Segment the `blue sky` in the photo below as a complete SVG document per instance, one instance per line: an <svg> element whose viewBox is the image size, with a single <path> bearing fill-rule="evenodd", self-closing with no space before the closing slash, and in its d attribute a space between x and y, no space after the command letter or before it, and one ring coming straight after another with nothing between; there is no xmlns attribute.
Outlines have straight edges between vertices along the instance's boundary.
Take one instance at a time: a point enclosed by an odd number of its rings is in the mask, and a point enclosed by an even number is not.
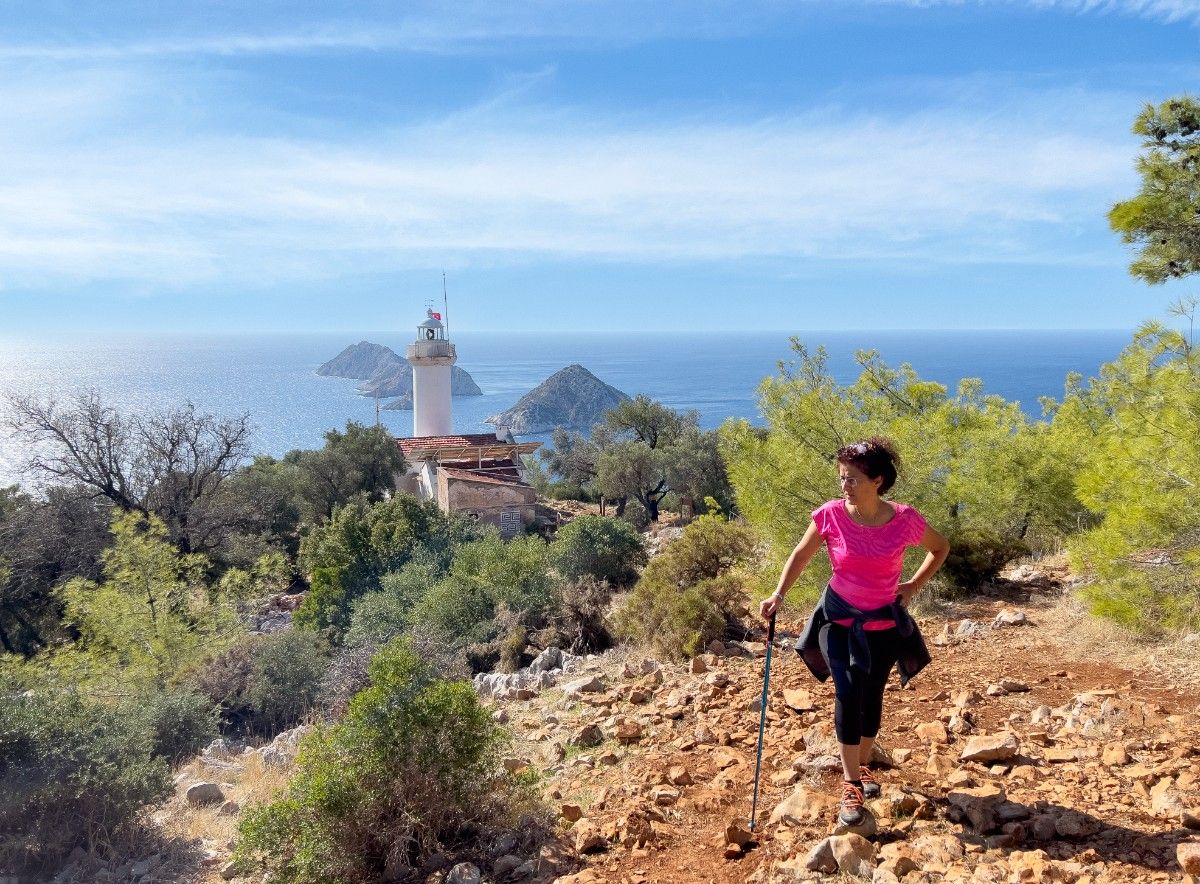
<svg viewBox="0 0 1200 884"><path fill-rule="evenodd" d="M447 274L456 326L477 331L1132 327L1195 285L1149 288L1126 274L1130 252L1106 226L1107 208L1135 191L1133 118L1143 105L1189 91L1200 73L1200 4L1195 0L818 0L789 2L493 2L451 3L5 3L0 14L0 334L37 335L60 331L357 331L408 327Z"/></svg>

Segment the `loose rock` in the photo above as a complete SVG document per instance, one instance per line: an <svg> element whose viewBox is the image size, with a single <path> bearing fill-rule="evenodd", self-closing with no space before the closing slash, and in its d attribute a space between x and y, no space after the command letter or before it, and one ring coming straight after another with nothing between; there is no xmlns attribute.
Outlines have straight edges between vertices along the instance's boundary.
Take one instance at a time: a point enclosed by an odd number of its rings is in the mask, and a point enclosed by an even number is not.
<svg viewBox="0 0 1200 884"><path fill-rule="evenodd" d="M1013 733L974 736L969 738L960 756L961 761L972 761L985 763L1010 759L1016 756L1019 750L1019 742Z"/></svg>

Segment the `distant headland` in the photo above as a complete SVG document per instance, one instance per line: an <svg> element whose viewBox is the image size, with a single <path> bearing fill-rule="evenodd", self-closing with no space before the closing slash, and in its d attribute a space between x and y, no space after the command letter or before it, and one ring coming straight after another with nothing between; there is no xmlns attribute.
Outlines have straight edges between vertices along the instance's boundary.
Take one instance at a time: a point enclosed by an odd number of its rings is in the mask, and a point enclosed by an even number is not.
<svg viewBox="0 0 1200 884"><path fill-rule="evenodd" d="M412 394L412 368L405 359L386 346L366 341L362 341L347 347L335 357L321 365L316 371L317 375L364 380L357 388L362 395L381 398L396 397L382 406L386 410L409 410L413 409ZM471 396L482 395L482 391L468 372L455 365L451 373L451 393L455 396Z"/></svg>
<svg viewBox="0 0 1200 884"><path fill-rule="evenodd" d="M511 408L487 419L486 423L509 428L516 436L549 432L557 428L572 429L588 429L600 420L603 413L630 397L625 393L605 383L581 365L573 364L554 374L533 390L525 395Z"/></svg>

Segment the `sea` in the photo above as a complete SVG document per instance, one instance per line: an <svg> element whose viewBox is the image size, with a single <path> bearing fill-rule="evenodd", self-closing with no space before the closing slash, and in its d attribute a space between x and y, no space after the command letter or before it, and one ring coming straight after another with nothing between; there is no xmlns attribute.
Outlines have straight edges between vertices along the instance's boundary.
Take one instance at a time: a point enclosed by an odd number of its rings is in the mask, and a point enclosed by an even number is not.
<svg viewBox="0 0 1200 884"><path fill-rule="evenodd" d="M1040 396L1061 398L1068 372L1092 376L1131 340L1132 331L858 331L584 334L514 334L455 332L459 364L473 376L484 395L453 399L456 432L488 432L485 419L506 409L557 370L579 362L605 382L631 395L645 394L677 410L696 409L703 427L714 428L730 417L763 424L756 393L761 381L795 356L789 344L793 336L810 348L827 347L831 374L840 382L852 382L859 374L855 351L874 348L892 366L909 362L921 377L955 387L962 377L982 378L985 390L1019 402L1031 418L1041 417ZM10 395L35 395L63 400L94 389L113 408L130 413L160 411L191 402L202 412L218 416L250 415L256 452L278 456L291 449L320 447L327 430L344 428L347 421L376 422L376 401L357 392L359 381L318 376L315 368L362 339L386 345L402 354L412 332L350 334L151 335L0 339L0 487L23 481L20 469L28 454L8 428ZM412 412L380 410L378 419L399 437L412 434ZM548 435L525 438L548 443Z"/></svg>

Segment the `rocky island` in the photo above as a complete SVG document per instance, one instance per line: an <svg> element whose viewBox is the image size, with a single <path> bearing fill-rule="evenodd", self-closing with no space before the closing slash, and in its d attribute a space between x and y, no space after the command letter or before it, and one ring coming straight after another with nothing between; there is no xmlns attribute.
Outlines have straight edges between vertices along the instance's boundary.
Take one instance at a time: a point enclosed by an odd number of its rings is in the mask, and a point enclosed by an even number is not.
<svg viewBox="0 0 1200 884"><path fill-rule="evenodd" d="M516 435L549 432L557 428L572 429L586 429L598 422L605 411L630 398L627 394L603 382L581 365L573 364L555 373L536 388L522 397L512 408L488 418L485 423L506 427Z"/></svg>
<svg viewBox="0 0 1200 884"><path fill-rule="evenodd" d="M412 369L408 362L388 347L366 341L346 347L340 354L317 368L317 375L364 380L357 388L362 395L382 398L398 397L382 406L388 410L411 410L413 406L412 397ZM482 395L481 390L467 371L454 365L451 375L451 392L453 396Z"/></svg>

